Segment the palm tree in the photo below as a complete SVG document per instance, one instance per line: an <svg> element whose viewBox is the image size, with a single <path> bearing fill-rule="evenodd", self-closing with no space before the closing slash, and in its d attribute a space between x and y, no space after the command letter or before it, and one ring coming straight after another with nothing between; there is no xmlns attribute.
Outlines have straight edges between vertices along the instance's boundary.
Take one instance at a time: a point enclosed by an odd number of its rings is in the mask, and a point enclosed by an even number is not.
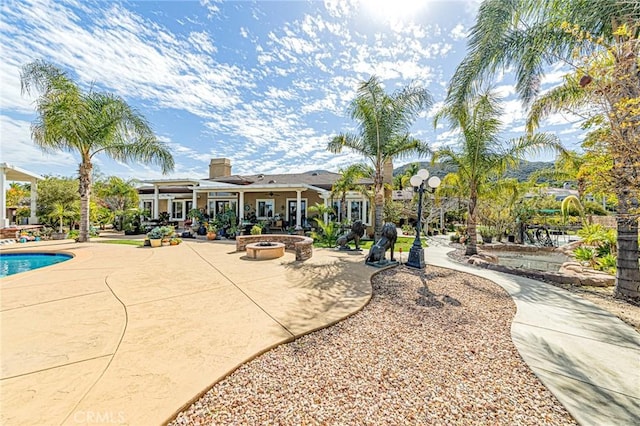
<svg viewBox="0 0 640 426"><path fill-rule="evenodd" d="M426 143L410 136L409 129L419 113L431 105L431 97L427 90L415 84L411 84L390 95L385 92L380 81L374 76L360 85L355 99L351 102L349 110L352 118L359 123L358 133L343 133L336 136L328 143L328 150L333 153L340 153L345 147L365 157L374 168L374 189L375 217L374 221L375 239L379 238L382 226L384 198L384 167L389 165L396 158L404 158L409 156L426 154L430 152Z"/></svg>
<svg viewBox="0 0 640 426"><path fill-rule="evenodd" d="M534 105L532 124L536 124L536 116L543 116L539 109L585 105L596 106L602 114L600 123L595 117L590 117L588 123L597 125L603 146L612 159L611 175L618 202L617 210L618 254L615 294L619 297L640 300L640 282L637 199L640 195L640 118L633 111L640 94L640 76L638 62L640 55L640 8L636 1L620 0L601 0L596 2L556 0L486 0L480 8L476 23L472 30L467 55L456 71L449 92L449 102L460 103L472 92L474 82L477 78L490 75L506 66L516 70L518 92L527 103L532 103L540 89L539 83L547 65L563 61L577 71L573 79L567 78L563 87L548 95L545 104Z"/></svg>
<svg viewBox="0 0 640 426"><path fill-rule="evenodd" d="M343 221L347 219L347 209L346 196L349 191L356 191L367 196L368 194L365 186L360 183L361 179L367 177L372 177L374 173L372 169L367 165L361 163L357 163L340 170L341 177L333 183L331 191L331 198L340 197L341 205L341 217Z"/></svg>
<svg viewBox="0 0 640 426"><path fill-rule="evenodd" d="M544 148L562 149L555 137L545 134L537 134L530 137L522 137L514 140L506 147L498 137L502 125L499 118L503 113L499 105L499 99L488 91L470 100L464 105L447 105L435 115L435 126L442 117L448 119L452 128L460 131L460 144L457 150L446 146L435 152L432 160L457 167L458 182L466 189L468 198L467 227L469 238L465 255L477 255L477 236L476 232L477 216L476 208L480 197L487 191L489 186L495 185L497 180L507 168L512 167L528 152Z"/></svg>
<svg viewBox="0 0 640 426"><path fill-rule="evenodd" d="M157 139L144 117L118 96L94 91L85 92L61 70L55 66L43 61L35 61L23 66L21 72L21 88L23 93L31 94L32 90L39 94L36 104L37 118L31 126L32 139L44 151L62 151L76 152L80 155L79 176L79 190L81 201L81 216L79 242L88 241L89 221L89 209L92 184L93 157L102 153L118 161L140 161L159 165L165 174L174 168L174 160L167 146Z"/></svg>
<svg viewBox="0 0 640 426"><path fill-rule="evenodd" d="M393 182L393 189L401 190L410 186L410 178L416 174L420 168L420 165L417 161L408 165L405 170L403 174L395 175Z"/></svg>

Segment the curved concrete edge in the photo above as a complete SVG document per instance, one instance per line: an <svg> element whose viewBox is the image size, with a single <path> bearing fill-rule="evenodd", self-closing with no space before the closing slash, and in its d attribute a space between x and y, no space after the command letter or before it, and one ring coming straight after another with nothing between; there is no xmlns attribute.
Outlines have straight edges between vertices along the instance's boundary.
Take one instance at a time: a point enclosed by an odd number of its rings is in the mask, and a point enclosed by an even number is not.
<svg viewBox="0 0 640 426"><path fill-rule="evenodd" d="M616 425L637 424L640 412L640 335L632 328L613 315L588 301L563 289L532 279L465 265L450 260L447 255L452 248L434 246L425 249L425 257L428 264L472 274L492 281L507 291L514 301L517 310L512 323L511 332L512 341L525 362L539 379L565 407L578 423L585 425Z"/></svg>
<svg viewBox="0 0 640 426"><path fill-rule="evenodd" d="M163 421L163 424L167 424L173 420L178 414L188 408L197 401L213 387L218 383L222 381L232 374L240 367L252 361L266 353L282 345L290 343L300 338L318 331L324 329L328 328L345 320L355 315L364 309L369 303L373 295L372 288L365 302L360 305L357 309L341 317L312 329L299 333L294 334L293 336L280 342L271 345L240 362L231 368L222 375L216 379L202 391L196 395L177 410L170 416ZM394 268L399 265L390 265L390 266L373 270L369 278L370 283L374 276L388 269Z"/></svg>
<svg viewBox="0 0 640 426"><path fill-rule="evenodd" d="M14 322L13 333L3 333L2 358L15 359L20 378L0 381L0 396L3 402L2 419L15 423L51 423L60 424L91 423L90 417L132 424L157 424L176 414L176 407L184 407L242 364L276 346L337 322L361 310L372 298L371 275L380 272L364 265L364 256L319 249L311 260L295 262L293 253L286 253L282 259L248 263L227 244L212 242L184 242L178 246L154 248L66 241L21 248L15 251L64 251L76 254L75 258L57 265L4 278L0 290L1 316ZM66 367L51 363L49 354L58 356L73 355L74 364ZM48 321L48 333L32 330L31 323ZM126 331L122 334L123 308L128 318ZM98 331L92 328L97 320L105 323ZM113 314L96 316L93 308ZM31 357L28 365L19 356L26 353ZM38 365L52 368L40 374ZM91 342L100 342L98 349L90 347ZM47 350L30 350L34 344ZM86 307L76 316L78 306ZM60 340L61 333L70 338ZM54 309L62 303L65 309ZM34 412L46 417L36 418Z"/></svg>

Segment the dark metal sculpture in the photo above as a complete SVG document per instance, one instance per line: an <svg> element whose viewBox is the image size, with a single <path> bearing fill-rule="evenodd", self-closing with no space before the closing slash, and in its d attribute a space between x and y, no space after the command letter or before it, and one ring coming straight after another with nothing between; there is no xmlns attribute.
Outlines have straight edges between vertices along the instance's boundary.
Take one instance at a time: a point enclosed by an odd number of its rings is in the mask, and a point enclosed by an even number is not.
<svg viewBox="0 0 640 426"><path fill-rule="evenodd" d="M337 242L340 250L351 250L348 244L351 241L355 241L355 250L361 250L359 246L360 240L364 234L366 227L361 220L356 220L352 225L348 233L338 238Z"/></svg>
<svg viewBox="0 0 640 426"><path fill-rule="evenodd" d="M386 261L385 254L387 248L391 250L390 262L395 262L394 255L394 248L397 237L397 230L395 224L386 222L382 228L381 237L371 248L367 257L365 263L375 266L382 266L390 264Z"/></svg>

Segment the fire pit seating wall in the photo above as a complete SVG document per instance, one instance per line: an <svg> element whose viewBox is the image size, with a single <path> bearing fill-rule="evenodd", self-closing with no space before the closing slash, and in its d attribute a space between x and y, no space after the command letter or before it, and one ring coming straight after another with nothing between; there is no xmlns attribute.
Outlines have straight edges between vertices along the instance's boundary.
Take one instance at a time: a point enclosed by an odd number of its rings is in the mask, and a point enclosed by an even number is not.
<svg viewBox="0 0 640 426"><path fill-rule="evenodd" d="M247 244L262 242L275 242L285 244L285 249L295 251L297 261L303 261L311 258L313 254L313 238L298 235L278 234L262 234L260 235L245 235L236 237L236 251L245 251Z"/></svg>

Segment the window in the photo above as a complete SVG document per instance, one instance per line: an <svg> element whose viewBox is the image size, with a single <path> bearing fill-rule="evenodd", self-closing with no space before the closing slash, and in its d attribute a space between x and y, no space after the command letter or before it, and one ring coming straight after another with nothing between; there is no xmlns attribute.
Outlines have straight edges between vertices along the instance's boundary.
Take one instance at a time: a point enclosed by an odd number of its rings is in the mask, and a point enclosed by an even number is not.
<svg viewBox="0 0 640 426"><path fill-rule="evenodd" d="M351 222L353 222L357 220L363 220L364 223L364 221L362 217L362 206L363 202L361 201L351 201L351 205L350 218Z"/></svg>
<svg viewBox="0 0 640 426"><path fill-rule="evenodd" d="M357 201L352 200L349 204L349 210L348 214L352 223L357 220L361 220L365 224L369 224L369 202L361 200Z"/></svg>
<svg viewBox="0 0 640 426"><path fill-rule="evenodd" d="M223 214L229 209L233 210L237 215L237 200L233 199L226 199L222 200L218 199L219 200L208 200L208 213L210 216L214 216L218 215Z"/></svg>
<svg viewBox="0 0 640 426"><path fill-rule="evenodd" d="M269 219L273 217L275 209L274 200L262 200L258 199L257 202L256 215L258 219Z"/></svg>
<svg viewBox="0 0 640 426"><path fill-rule="evenodd" d="M342 217L341 201L337 200L339 201L333 201L332 208L333 206L334 213L329 214L329 219L332 221L336 221L340 222L342 221Z"/></svg>
<svg viewBox="0 0 640 426"><path fill-rule="evenodd" d="M153 214L153 201L143 201L142 204L143 215L146 219L150 219Z"/></svg>
<svg viewBox="0 0 640 426"><path fill-rule="evenodd" d="M177 220L184 220L185 218L185 201L173 201L172 204L172 219Z"/></svg>

